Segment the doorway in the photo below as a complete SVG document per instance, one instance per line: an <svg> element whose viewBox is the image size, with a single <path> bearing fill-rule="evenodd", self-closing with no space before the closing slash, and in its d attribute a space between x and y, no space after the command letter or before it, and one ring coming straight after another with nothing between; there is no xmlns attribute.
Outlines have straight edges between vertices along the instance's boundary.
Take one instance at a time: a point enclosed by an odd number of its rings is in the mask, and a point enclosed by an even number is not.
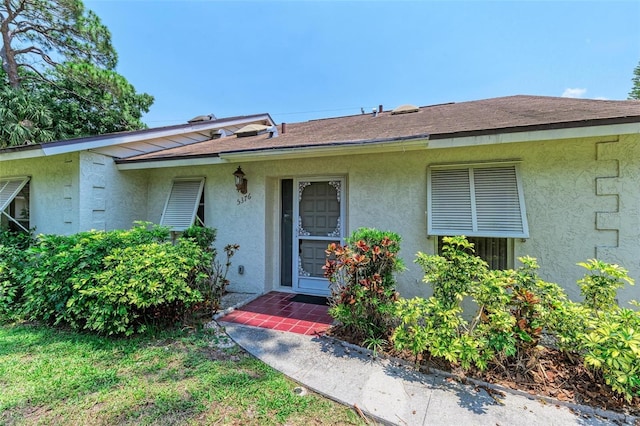
<svg viewBox="0 0 640 426"><path fill-rule="evenodd" d="M330 295L329 282L325 277L323 268L326 258L325 250L330 243L342 243L344 236L345 197L344 178L301 178L282 180L281 260L281 285L286 286L290 281L293 292L324 296Z"/></svg>

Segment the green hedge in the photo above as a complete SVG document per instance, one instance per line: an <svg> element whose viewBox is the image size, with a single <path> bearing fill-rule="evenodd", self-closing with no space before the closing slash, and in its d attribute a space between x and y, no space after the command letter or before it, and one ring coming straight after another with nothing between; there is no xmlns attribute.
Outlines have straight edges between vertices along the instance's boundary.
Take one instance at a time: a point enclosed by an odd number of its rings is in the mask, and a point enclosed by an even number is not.
<svg viewBox="0 0 640 426"><path fill-rule="evenodd" d="M55 325L64 324L77 329L86 329L105 334L130 334L143 331L148 325L173 323L179 320L196 305L206 301L201 289L211 288L216 253L211 246L215 239L215 230L204 228L192 228L175 244L168 242L169 229L147 223L138 223L131 230L125 230L84 232L68 236L40 235L28 249L17 240L0 239L0 320L35 320Z"/></svg>

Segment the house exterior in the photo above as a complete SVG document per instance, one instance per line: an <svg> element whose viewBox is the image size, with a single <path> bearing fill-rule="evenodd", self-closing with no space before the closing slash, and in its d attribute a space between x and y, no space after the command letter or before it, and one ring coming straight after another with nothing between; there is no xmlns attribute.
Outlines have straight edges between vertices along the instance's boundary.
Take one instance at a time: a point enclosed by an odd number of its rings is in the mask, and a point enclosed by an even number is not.
<svg viewBox="0 0 640 426"><path fill-rule="evenodd" d="M495 267L514 267L520 255L537 257L542 278L563 285L572 299L580 296L575 282L585 272L575 264L593 257L623 265L635 279L640 272L640 102L591 100L530 96L515 96L415 108L410 105L375 113L275 125L268 114L212 120L184 125L0 150L0 210L8 216L43 233L70 233L91 229L129 228L136 219L171 225L176 232L196 221L218 229L218 245L240 244L229 277L234 291L259 292L278 290L325 295L329 287L321 272L326 244L342 239L361 226L397 232L402 236L401 252L408 269L398 277L400 293L406 297L427 293L420 268L412 262L417 252L436 253L442 236L464 234L475 242L479 253ZM638 298L639 288L627 287L619 293L620 303ZM246 192L237 191L234 172L238 174L239 188L246 178ZM19 214L28 211L28 221Z"/></svg>

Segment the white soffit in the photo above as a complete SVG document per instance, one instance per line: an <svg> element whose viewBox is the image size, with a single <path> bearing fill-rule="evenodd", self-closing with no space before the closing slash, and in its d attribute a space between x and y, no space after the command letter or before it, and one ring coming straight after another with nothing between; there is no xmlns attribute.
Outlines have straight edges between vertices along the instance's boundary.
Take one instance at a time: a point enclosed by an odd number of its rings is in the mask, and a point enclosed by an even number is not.
<svg viewBox="0 0 640 426"><path fill-rule="evenodd" d="M211 139L210 134L211 131L207 131L206 133L202 132L156 139L140 142L136 142L103 147L90 150L103 155L119 158L125 158L163 150L205 141Z"/></svg>
<svg viewBox="0 0 640 426"><path fill-rule="evenodd" d="M166 148L186 145L211 139L211 134L220 129L235 131L250 123L274 125L268 114L261 114L252 116L227 120L223 119L207 122L195 123L174 128L165 128L151 129L138 132L128 132L121 135L114 134L80 140L76 143L69 141L55 142L41 145L41 151L21 158L29 158L43 155L47 156L86 150L112 156L126 155L130 156L159 151ZM126 151L120 151L123 147Z"/></svg>

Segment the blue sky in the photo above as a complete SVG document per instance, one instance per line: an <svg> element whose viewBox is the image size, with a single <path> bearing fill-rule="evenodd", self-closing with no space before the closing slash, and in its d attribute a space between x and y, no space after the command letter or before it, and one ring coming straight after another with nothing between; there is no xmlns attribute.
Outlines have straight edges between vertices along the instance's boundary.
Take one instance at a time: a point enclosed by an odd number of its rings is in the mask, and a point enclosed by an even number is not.
<svg viewBox="0 0 640 426"><path fill-rule="evenodd" d="M243 1L85 0L86 7L96 12L111 32L119 58L118 70L140 91L153 95L156 101L143 120L151 127L183 123L194 116L211 113L221 117L269 112L277 123L360 113L360 107L368 111L382 103L387 110L402 104L428 105L521 94L612 99L627 99L634 70L640 60L640 1L496 2L474 1L316 1Z"/></svg>

